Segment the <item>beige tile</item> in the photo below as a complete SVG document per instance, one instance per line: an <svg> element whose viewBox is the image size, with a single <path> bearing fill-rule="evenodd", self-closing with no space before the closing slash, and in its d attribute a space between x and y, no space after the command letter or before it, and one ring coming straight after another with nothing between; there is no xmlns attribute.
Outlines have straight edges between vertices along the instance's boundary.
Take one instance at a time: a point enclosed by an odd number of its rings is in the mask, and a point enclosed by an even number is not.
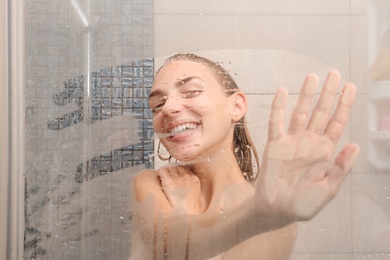
<svg viewBox="0 0 390 260"><path fill-rule="evenodd" d="M381 173L367 173L365 174L354 174L352 177L353 207L352 205L353 243L353 248L354 252L390 252L390 177L389 173L379 174Z"/></svg>
<svg viewBox="0 0 390 260"><path fill-rule="evenodd" d="M290 100L299 93L305 78L310 73L315 73L319 76L320 82L316 92L319 93L328 72L332 67L317 60L302 55L281 50L245 49L233 49L227 50L198 51L196 54L210 59L216 62L228 70L237 83L240 89L247 94L252 95L260 95L269 94L273 96L279 87L286 87L290 95ZM156 71L167 57L155 57ZM341 85L346 82L343 77Z"/></svg>
<svg viewBox="0 0 390 260"><path fill-rule="evenodd" d="M286 68L295 68L291 74L295 78L296 69L305 68L305 74L298 75L299 81L306 74L310 72L321 72L326 68L334 68L340 71L344 78L350 79L350 42L349 18L342 16L329 17L325 16L230 16L223 15L213 16L178 15L173 16L165 15L156 15L155 20L155 56L160 57L179 52L201 52L215 50L244 50L249 49L262 50L257 59L267 61L267 63L253 68L261 69L262 65L275 68L274 75L278 70L277 65L282 65ZM314 65L311 70L309 64ZM266 51L271 51L268 55Z"/></svg>
<svg viewBox="0 0 390 260"><path fill-rule="evenodd" d="M350 0L351 10L351 14L354 15L363 15L367 14L368 4L371 1L369 0Z"/></svg>
<svg viewBox="0 0 390 260"><path fill-rule="evenodd" d="M351 176L347 176L336 197L313 219L308 222L304 222L299 225L298 237L294 252L305 253L328 253L330 252L335 254L340 253L351 252L352 247L351 224Z"/></svg>
<svg viewBox="0 0 390 260"><path fill-rule="evenodd" d="M351 72L351 81L356 85L358 93L366 93L369 88L367 84L368 66L368 57L367 59L368 51L368 39L367 41L368 33L367 28L368 26L367 21L367 17L362 15L363 16L351 16Z"/></svg>
<svg viewBox="0 0 390 260"><path fill-rule="evenodd" d="M357 143L360 147L360 151L358 156L353 167L353 172L367 172L372 171L368 161L368 153L367 149L368 145L368 115L367 96L364 94L360 95L358 94L351 112L351 143Z"/></svg>
<svg viewBox="0 0 390 260"><path fill-rule="evenodd" d="M216 14L274 14L278 15L283 14L306 15L310 14L331 15L342 15L349 14L349 1L327 0L319 0L315 1L307 0L288 1L278 0L264 0L260 1L254 0L245 0L241 1L227 0L208 1L206 0L193 1L187 0L164 0L155 2L155 14L197 14L201 15Z"/></svg>
<svg viewBox="0 0 390 260"><path fill-rule="evenodd" d="M260 160L261 160L268 135L268 120L270 113L271 104L273 96L271 95L248 95L248 110L246 116L247 125L252 138L254 142L258 152Z"/></svg>
<svg viewBox="0 0 390 260"><path fill-rule="evenodd" d="M352 254L350 253L345 253L339 254L328 252L330 253L293 253L293 254L290 259L291 260L352 260Z"/></svg>
<svg viewBox="0 0 390 260"><path fill-rule="evenodd" d="M381 86L377 84L370 85L370 89L367 98L367 111L368 115L366 128L368 132L366 142L367 140L367 147L368 161L371 168L376 171L390 172L390 135L389 131L386 131L386 123L381 123L385 116L389 116L390 87L388 83Z"/></svg>
<svg viewBox="0 0 390 260"><path fill-rule="evenodd" d="M386 253L377 253L373 252L371 253L354 253L352 259L355 260L360 260L364 259L364 260L368 259L373 260L387 260L390 258L390 254L388 252Z"/></svg>

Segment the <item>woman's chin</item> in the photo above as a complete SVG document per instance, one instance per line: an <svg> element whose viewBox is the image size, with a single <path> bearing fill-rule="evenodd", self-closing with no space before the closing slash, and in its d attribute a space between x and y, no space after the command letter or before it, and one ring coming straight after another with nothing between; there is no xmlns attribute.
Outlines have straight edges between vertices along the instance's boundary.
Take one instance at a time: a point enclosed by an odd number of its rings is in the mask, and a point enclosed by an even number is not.
<svg viewBox="0 0 390 260"><path fill-rule="evenodd" d="M205 162L209 162L213 160L224 158L227 149L221 149L223 148L216 149L212 149L213 152L210 152L210 150L207 152L202 151L199 146L187 146L183 147L179 147L170 151L170 155L180 163L185 164L189 164Z"/></svg>
<svg viewBox="0 0 390 260"><path fill-rule="evenodd" d="M195 160L196 160L200 158L196 158L196 157L184 154L177 154L171 153L172 157L178 161L179 162L185 164L190 164Z"/></svg>
<svg viewBox="0 0 390 260"><path fill-rule="evenodd" d="M169 154L177 160L183 162L188 162L198 158L201 157L199 152L198 145L184 145L180 146L176 146L175 148L171 148Z"/></svg>
<svg viewBox="0 0 390 260"><path fill-rule="evenodd" d="M177 162L181 163L182 164L192 164L207 161L208 159L207 157L198 155L199 154L188 154L184 153L176 154L172 153L172 157L177 160Z"/></svg>

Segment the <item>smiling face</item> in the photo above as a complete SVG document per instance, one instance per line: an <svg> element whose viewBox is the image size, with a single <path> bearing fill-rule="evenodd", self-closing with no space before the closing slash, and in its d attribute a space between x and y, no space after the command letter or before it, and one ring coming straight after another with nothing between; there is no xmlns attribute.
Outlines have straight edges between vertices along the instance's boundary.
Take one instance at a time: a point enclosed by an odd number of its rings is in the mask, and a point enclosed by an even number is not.
<svg viewBox="0 0 390 260"><path fill-rule="evenodd" d="M211 70L203 64L197 62L186 60L179 60L170 62L160 69L155 79L149 99L149 103L153 113L153 126L162 143L172 156L181 161L189 161L204 158L210 158L215 151L227 150L232 148L234 125L243 115L246 112L239 111L236 104L237 94L227 95L224 93L225 89L220 84Z"/></svg>

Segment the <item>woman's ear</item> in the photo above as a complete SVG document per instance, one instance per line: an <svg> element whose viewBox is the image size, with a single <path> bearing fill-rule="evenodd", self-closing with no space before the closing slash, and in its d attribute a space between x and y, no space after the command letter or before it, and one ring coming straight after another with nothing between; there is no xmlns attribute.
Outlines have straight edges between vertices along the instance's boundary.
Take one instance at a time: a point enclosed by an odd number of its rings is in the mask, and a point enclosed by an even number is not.
<svg viewBox="0 0 390 260"><path fill-rule="evenodd" d="M246 95L244 93L240 92L236 92L232 95L233 105L233 110L232 119L234 122L238 122L245 114L247 109L248 104Z"/></svg>

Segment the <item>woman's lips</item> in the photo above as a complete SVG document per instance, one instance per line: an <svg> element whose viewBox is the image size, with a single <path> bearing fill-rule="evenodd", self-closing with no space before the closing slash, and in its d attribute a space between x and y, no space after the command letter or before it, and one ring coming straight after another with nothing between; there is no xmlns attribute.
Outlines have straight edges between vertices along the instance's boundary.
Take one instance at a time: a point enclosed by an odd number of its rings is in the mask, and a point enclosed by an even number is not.
<svg viewBox="0 0 390 260"><path fill-rule="evenodd" d="M193 130L199 128L200 126L199 124L189 123L185 123L177 126L170 130L170 137L175 136L182 133L187 131L189 130Z"/></svg>
<svg viewBox="0 0 390 260"><path fill-rule="evenodd" d="M197 130L203 127L202 126L201 124L191 123L185 123L178 125L171 129L167 135L167 139L168 139L173 142L181 142L183 141L191 135Z"/></svg>

